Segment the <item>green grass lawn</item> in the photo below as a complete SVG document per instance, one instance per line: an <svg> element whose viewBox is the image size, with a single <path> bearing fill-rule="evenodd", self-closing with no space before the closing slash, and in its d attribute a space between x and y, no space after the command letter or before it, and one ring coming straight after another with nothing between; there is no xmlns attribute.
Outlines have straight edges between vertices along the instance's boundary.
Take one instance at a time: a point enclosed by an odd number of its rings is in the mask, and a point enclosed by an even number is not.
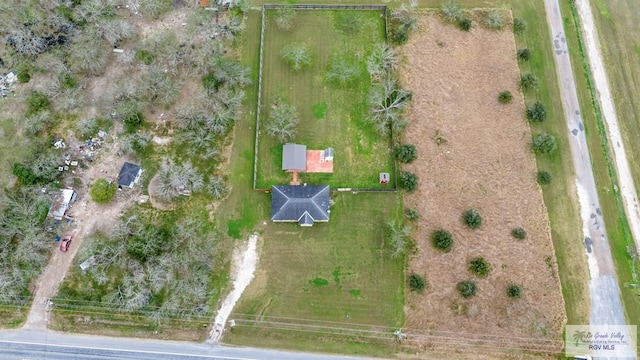
<svg viewBox="0 0 640 360"><path fill-rule="evenodd" d="M366 59L375 45L385 41L384 20L379 11L297 11L294 27L289 31L280 30L275 24L275 11L268 11L265 32L261 124L258 152L257 188L268 188L272 185L291 182L291 175L282 170L282 143L266 134L264 127L273 104L277 101L283 101L294 105L299 113L300 120L294 142L306 145L308 149L324 149L331 146L335 151L334 174L301 174L300 181L327 184L333 187L378 188L378 173L383 172L394 173L391 153L390 138L380 136L365 120L368 114L368 97L372 85L365 66ZM304 43L312 53L312 62L310 68L294 71L281 57L281 51L287 44ZM330 83L324 78L329 65L337 59L342 59L357 69L357 77L345 85ZM355 20L357 30L352 33L343 33L335 26L345 17Z"/></svg>
<svg viewBox="0 0 640 360"><path fill-rule="evenodd" d="M623 304L629 324L637 325L640 318L640 299L638 291L624 285L633 281L632 269L639 266L637 261L633 264L626 247L633 242L619 194L612 190L617 182L609 143L604 132L603 120L590 92L591 84L585 65L587 60L581 50L577 35L575 20L569 4L563 4L562 10L564 18L567 38L578 89L578 96L583 109L582 113L587 133L594 173L598 187L598 193L620 287ZM640 150L634 137L640 130L640 126L635 119L638 115L637 105L630 100L638 94L640 83L636 80L640 74L640 68L637 64L640 59L640 54L635 53L635 39L640 33L640 25L634 22L629 12L640 10L640 4L596 1L593 11L600 32L601 44L607 60L607 67L610 83L617 109L619 121L632 171L637 179L638 174L637 163ZM615 18L616 22L611 21L611 16ZM616 54L614 59L611 54Z"/></svg>
<svg viewBox="0 0 640 360"><path fill-rule="evenodd" d="M342 193L334 195L330 223L315 224L312 228L303 228L295 224L270 224L264 228L262 251L260 255L260 269L245 295L237 305L231 317L237 319L237 326L225 337L225 341L242 344L267 345L277 340L292 344L302 341L307 343L309 335L322 338L314 344L322 351L325 338L331 341L333 332L319 327L326 326L343 328L374 329L384 332L381 336L391 337L392 331L403 324L403 259L390 259L389 251L384 248L385 224L388 220L397 216L397 194ZM365 352L365 347L377 341L364 337L358 337L361 347L350 348L355 353ZM291 326L299 329L300 324L307 324L306 332L291 332L281 328ZM291 324L274 326L273 321Z"/></svg>

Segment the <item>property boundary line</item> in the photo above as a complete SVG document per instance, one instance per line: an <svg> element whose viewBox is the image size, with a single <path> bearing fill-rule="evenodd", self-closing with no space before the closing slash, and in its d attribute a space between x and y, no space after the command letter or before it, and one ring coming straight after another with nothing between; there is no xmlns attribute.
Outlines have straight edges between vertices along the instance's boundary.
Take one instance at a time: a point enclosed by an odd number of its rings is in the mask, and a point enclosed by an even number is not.
<svg viewBox="0 0 640 360"><path fill-rule="evenodd" d="M298 10L383 10L386 12L387 5L351 5L329 4L263 4L263 10L283 8L292 8Z"/></svg>
<svg viewBox="0 0 640 360"><path fill-rule="evenodd" d="M266 25L266 10L272 10L282 8L291 8L297 10L364 10L381 11L384 18L384 30L385 42L388 42L388 7L385 5L350 5L328 4L265 4L262 6L259 56L259 70L258 89L256 111L256 123L254 153L253 186L253 191L269 193L272 189L257 188L257 177L259 152L260 121L262 105L262 87L263 73L264 51L264 36ZM393 153L396 142L392 131L390 138L390 146L394 179L393 188L338 188L331 191L334 192L350 192L354 193L363 192L398 192L398 179L397 162Z"/></svg>
<svg viewBox="0 0 640 360"><path fill-rule="evenodd" d="M259 144L260 124L261 103L262 91L263 67L264 50L263 52L264 42L265 20L265 8L263 7L261 18L261 33L259 55L260 56L259 63L259 68L258 91L257 97L256 116L256 120L254 156L253 190L256 190L257 179L258 159L258 148Z"/></svg>

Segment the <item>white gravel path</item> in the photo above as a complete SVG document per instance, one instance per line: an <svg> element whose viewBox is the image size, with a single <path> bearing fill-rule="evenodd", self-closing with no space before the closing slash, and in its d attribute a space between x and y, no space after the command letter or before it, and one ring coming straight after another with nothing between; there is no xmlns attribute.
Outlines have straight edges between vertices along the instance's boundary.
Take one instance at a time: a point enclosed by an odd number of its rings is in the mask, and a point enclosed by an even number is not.
<svg viewBox="0 0 640 360"><path fill-rule="evenodd" d="M240 298L243 292L253 279L256 268L258 258L257 253L257 243L258 235L254 234L250 236L246 250L241 255L243 256L234 257L234 266L236 269L233 282L233 289L227 296L221 306L215 318L213 328L210 334L209 343L217 343L222 336L228 319L236 303Z"/></svg>

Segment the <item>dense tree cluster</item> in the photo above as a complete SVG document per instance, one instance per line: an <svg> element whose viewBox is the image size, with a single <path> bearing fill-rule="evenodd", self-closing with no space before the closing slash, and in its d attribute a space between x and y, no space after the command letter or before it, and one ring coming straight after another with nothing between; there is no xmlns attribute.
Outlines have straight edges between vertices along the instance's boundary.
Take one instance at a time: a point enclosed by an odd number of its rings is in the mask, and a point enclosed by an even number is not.
<svg viewBox="0 0 640 360"><path fill-rule="evenodd" d="M20 189L6 192L0 201L6 206L0 213L0 265L0 303L21 303L25 301L29 292L28 287L31 279L40 274L47 262L51 253L50 245L53 234L46 231L45 221L51 199L48 195L42 193L39 189L24 187Z"/></svg>
<svg viewBox="0 0 640 360"><path fill-rule="evenodd" d="M202 233L202 227L197 219L189 219L174 223L168 219L158 219L156 223L147 218L132 217L126 218L107 234L97 233L86 239L87 246L81 249L79 256L82 260L92 257L94 261L84 274L77 270L72 273L72 281L81 279L83 286L79 288L63 286L58 296L62 299L82 299L104 304L121 311L156 313L161 316L182 315L204 315L209 311L210 279L215 263L214 259L216 238L209 234Z"/></svg>

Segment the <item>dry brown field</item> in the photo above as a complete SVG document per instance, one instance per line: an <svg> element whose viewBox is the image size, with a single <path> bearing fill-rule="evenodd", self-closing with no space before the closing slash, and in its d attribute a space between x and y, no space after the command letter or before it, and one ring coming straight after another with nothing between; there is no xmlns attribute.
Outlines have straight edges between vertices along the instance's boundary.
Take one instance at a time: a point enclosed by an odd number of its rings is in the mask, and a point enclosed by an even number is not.
<svg viewBox="0 0 640 360"><path fill-rule="evenodd" d="M428 281L428 288L423 294L407 293L405 309L407 333L421 333L441 336L440 342L462 338L483 338L488 343L517 346L526 343L550 344L560 337L566 318L547 213L541 190L535 181L536 165L531 148L531 131L524 117L524 101L518 89L519 71L515 57L516 45L511 30L492 31L476 26L469 32L464 32L432 15L421 18L420 32L414 35L403 49L406 60L403 82L414 94L412 106L409 112L410 123L403 142L418 146L418 159L402 169L419 175L420 183L416 191L405 197L405 207L418 209L421 215L414 230L418 251L409 261L408 272L424 275ZM452 252L442 253L431 247L430 232L439 228L450 230L455 240ZM467 269L469 259L482 255L493 267L487 278L478 278ZM484 224L477 230L468 229L460 219L466 209L476 209L482 216ZM468 279L475 280L479 288L475 297L463 299L456 290L457 282ZM512 283L520 285L523 291L520 299L510 299L506 293L507 286ZM503 89L514 93L513 103L502 105L496 98ZM517 240L511 236L511 229L522 226L527 232L526 240Z"/></svg>

